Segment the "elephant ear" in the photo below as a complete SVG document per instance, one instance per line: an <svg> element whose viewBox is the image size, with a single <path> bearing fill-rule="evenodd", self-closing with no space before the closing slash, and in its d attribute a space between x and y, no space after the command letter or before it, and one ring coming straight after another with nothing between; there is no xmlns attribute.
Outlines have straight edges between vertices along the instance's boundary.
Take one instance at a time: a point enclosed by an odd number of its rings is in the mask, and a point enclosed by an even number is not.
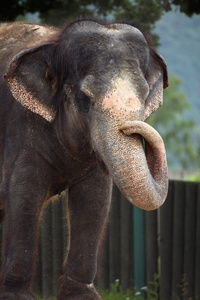
<svg viewBox="0 0 200 300"><path fill-rule="evenodd" d="M49 66L48 56L47 55L49 47L51 47L51 44L45 44L35 48L29 49L20 53L14 58L10 64L7 72L4 76L8 84L10 90L15 99L25 107L37 114L41 116L48 121L51 122L55 119L56 113L56 103L53 103L53 99L54 91L53 86L54 86L53 82L54 78L51 70Z"/></svg>
<svg viewBox="0 0 200 300"><path fill-rule="evenodd" d="M163 105L163 89L167 87L168 87L169 83L168 82L168 76L166 63L163 57L157 53L154 49L150 49L150 56L148 68L145 76L148 83L150 92L145 103L144 116L144 120L145 120L149 117L151 113L157 110L159 106Z"/></svg>

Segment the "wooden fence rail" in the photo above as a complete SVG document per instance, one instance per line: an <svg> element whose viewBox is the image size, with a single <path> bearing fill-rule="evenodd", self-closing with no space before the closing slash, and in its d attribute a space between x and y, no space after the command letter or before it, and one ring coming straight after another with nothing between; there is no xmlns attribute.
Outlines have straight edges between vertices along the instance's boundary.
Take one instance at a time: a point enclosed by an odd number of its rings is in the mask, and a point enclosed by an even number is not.
<svg viewBox="0 0 200 300"><path fill-rule="evenodd" d="M145 212L133 207L120 193L115 186L114 188L112 209L110 215L110 219L103 247L103 252L101 258L101 266L96 281L99 289L108 289L118 278L124 290L137 286L139 288L154 280L154 274L159 274L159 299L162 300L200 300L200 183L193 183L177 181L170 181L168 197L164 205L158 210L150 212ZM51 295L55 295L57 291L59 277L62 272L62 262L64 261L68 235L67 224L65 218L66 207L63 195L53 203L44 208L40 229L40 233L37 266L33 288L34 292L42 295L44 299Z"/></svg>

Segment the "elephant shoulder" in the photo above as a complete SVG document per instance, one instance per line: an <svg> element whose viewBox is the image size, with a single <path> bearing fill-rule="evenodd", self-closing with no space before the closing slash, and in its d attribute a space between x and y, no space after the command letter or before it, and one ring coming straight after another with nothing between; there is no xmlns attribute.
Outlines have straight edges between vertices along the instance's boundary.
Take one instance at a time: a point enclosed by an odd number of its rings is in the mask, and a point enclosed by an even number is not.
<svg viewBox="0 0 200 300"><path fill-rule="evenodd" d="M4 58L4 62L8 60L10 61L16 54L27 49L43 44L50 40L58 31L58 28L48 26L30 23L16 22L11 23L4 23L0 25L0 59Z"/></svg>

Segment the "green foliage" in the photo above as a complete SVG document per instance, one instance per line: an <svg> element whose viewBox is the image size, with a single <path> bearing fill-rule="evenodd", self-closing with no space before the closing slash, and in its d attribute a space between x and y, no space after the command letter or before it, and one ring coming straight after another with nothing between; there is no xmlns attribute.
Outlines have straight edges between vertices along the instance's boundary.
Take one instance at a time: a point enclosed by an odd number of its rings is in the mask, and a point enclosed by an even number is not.
<svg viewBox="0 0 200 300"><path fill-rule="evenodd" d="M36 300L44 300L44 298L40 296L34 295L35 299ZM56 300L56 297L47 297L49 298L45 297L45 300Z"/></svg>
<svg viewBox="0 0 200 300"><path fill-rule="evenodd" d="M185 181L200 182L200 172L199 172L197 173L196 173L188 177L184 178Z"/></svg>
<svg viewBox="0 0 200 300"><path fill-rule="evenodd" d="M145 288L147 287L142 288L143 292L128 290L124 293L120 284L119 280L116 280L114 284L112 284L111 289L105 291L101 291L101 294L104 300L145 300L147 295L149 300L158 300L159 298L159 275L154 274L154 279L153 281L149 283L150 289ZM40 296L35 296L35 300L43 300ZM50 297L46 299L49 300L55 300L55 297Z"/></svg>
<svg viewBox="0 0 200 300"><path fill-rule="evenodd" d="M104 300L144 300L145 298L139 293L135 293L131 290L127 290L126 293L123 293L122 289L119 283L119 280L117 280L116 279L115 284L112 285L111 290L109 290L101 292L102 296Z"/></svg>
<svg viewBox="0 0 200 300"><path fill-rule="evenodd" d="M147 23L152 24L159 19L163 12L171 10L173 5L180 7L180 10L190 16L194 13L200 13L200 9L198 1L182 0L157 0L159 1L151 0L106 0L58 0L54 1L44 0L9 0L11 1L1 0L0 21L12 21L20 14L39 12L43 19L47 19L51 20L51 17L55 18L57 15L57 22L60 17L61 23L66 17L70 18L82 15L94 15L104 17L112 14L113 16L122 18L135 19L139 16L140 21L146 26Z"/></svg>
<svg viewBox="0 0 200 300"><path fill-rule="evenodd" d="M181 82L181 80L174 76L170 76L170 87L165 90L164 95L164 105L156 112L149 117L148 123L152 125L161 135L164 141L166 147L168 162L169 167L174 168L195 169L199 167L199 163L200 151L199 147L200 143L200 136L193 120L188 118L187 113L191 108L186 98L186 95L179 90Z"/></svg>
<svg viewBox="0 0 200 300"><path fill-rule="evenodd" d="M41 6L38 7L40 12L40 17L43 22L48 23L54 25L62 25L66 19L71 19L79 17L95 17L103 19L113 19L122 20L120 19L132 20L144 28L147 32L151 32L154 28L154 23L162 17L163 11L163 7L157 1L151 0L114 0L116 1L110 0L105 1L99 0L93 1L87 0L83 1L79 0L74 1L60 0L54 1L50 7L48 1L43 0ZM30 1L29 11L34 12L35 2ZM154 41L157 42L157 35L152 35ZM149 11L149 6L151 8Z"/></svg>
<svg viewBox="0 0 200 300"><path fill-rule="evenodd" d="M151 300L158 300L159 298L159 275L154 274L154 279L151 283L150 281L149 284L150 288L148 289L145 287L141 289L141 293L140 291L127 290L124 294L120 285L119 280L116 280L114 284L112 285L111 290L109 290L101 292L102 296L104 300L145 300L147 294L148 299Z"/></svg>
<svg viewBox="0 0 200 300"><path fill-rule="evenodd" d="M178 6L181 12L182 12L191 17L194 14L200 14L200 8L199 1L197 0L171 0L167 1L165 0L161 0L163 3L165 7L166 11L174 9L173 8L173 6Z"/></svg>
<svg viewBox="0 0 200 300"><path fill-rule="evenodd" d="M16 17L21 14L24 14L24 8L21 2L17 0L8 0L10 1L5 0L1 0L0 18L0 22L12 21L15 20Z"/></svg>
<svg viewBox="0 0 200 300"><path fill-rule="evenodd" d="M200 35L200 17L198 14L192 18L187 18L184 14L180 13L174 11L166 14L156 24L155 33L159 36L159 40L160 44L159 51L163 55L167 62L168 68L172 74L182 78L182 82L181 89L187 93L187 98L194 110L189 112L190 118L193 118L200 127L200 103L199 99L200 91L199 77L200 63L199 55L200 51L200 43L198 38Z"/></svg>
<svg viewBox="0 0 200 300"><path fill-rule="evenodd" d="M160 285L159 280L160 276L158 274L154 274L154 280L149 282L149 285L148 283L149 288L147 290L147 295L148 297L146 298L153 300L158 300L159 298L159 287Z"/></svg>

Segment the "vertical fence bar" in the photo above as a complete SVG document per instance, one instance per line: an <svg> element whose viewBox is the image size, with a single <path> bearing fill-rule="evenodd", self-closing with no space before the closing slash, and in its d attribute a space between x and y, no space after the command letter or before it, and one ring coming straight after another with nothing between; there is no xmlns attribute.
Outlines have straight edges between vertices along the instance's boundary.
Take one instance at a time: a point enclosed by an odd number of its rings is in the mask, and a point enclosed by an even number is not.
<svg viewBox="0 0 200 300"><path fill-rule="evenodd" d="M132 204L129 202L122 195L121 197L120 202L121 210L121 215L120 230L121 234L120 239L121 247L121 282L122 288L124 292L130 287L133 282L131 283L133 269L132 266L132 253L133 237L132 232L133 234L132 227Z"/></svg>
<svg viewBox="0 0 200 300"><path fill-rule="evenodd" d="M200 184L198 184L197 191L197 218L196 235L196 251L195 274L195 299L200 299Z"/></svg>
<svg viewBox="0 0 200 300"><path fill-rule="evenodd" d="M183 269L184 263L184 234L185 212L185 202L186 188L186 184L187 183L179 181L181 182L176 181L178 182L174 182L174 209L173 220L174 224L173 229L173 247L172 270L172 299L179 299L181 298L182 290L182 284L184 268Z"/></svg>
<svg viewBox="0 0 200 300"><path fill-rule="evenodd" d="M161 208L160 209L160 249L161 265L160 288L160 299L165 300L173 299L172 298L171 292L172 284L172 247L173 225L173 202L174 190L174 186L173 182L169 182L169 189L167 198L165 202Z"/></svg>
<svg viewBox="0 0 200 300"><path fill-rule="evenodd" d="M145 246L145 214L144 210L142 210L136 207L133 208L134 216L133 224L134 236L134 286L139 289L140 289L145 286L146 286L146 267Z"/></svg>
<svg viewBox="0 0 200 300"><path fill-rule="evenodd" d="M154 276L158 274L158 224L157 220L158 216L158 210L154 210L156 211L152 211L146 212L146 274L148 289L152 290L153 286L149 283L154 281Z"/></svg>
<svg viewBox="0 0 200 300"><path fill-rule="evenodd" d="M197 200L197 185L193 183L187 183L186 191L186 195L185 226L185 231L184 264L184 282L183 280L184 288L184 295L183 300L187 300L194 297L195 283L194 278L195 280L195 256L196 228L196 222Z"/></svg>

